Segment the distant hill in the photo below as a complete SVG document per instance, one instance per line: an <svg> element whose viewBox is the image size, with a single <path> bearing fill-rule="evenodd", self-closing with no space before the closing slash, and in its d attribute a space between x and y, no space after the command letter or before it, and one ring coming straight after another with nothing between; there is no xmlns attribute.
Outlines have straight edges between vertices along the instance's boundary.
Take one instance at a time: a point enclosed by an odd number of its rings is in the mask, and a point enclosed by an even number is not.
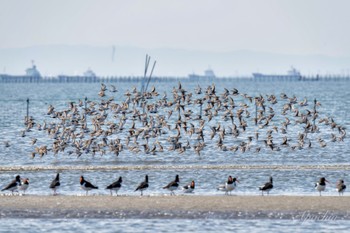
<svg viewBox="0 0 350 233"><path fill-rule="evenodd" d="M40 73L45 76L53 76L61 74L70 75L81 75L90 67L97 75L108 76L138 76L143 75L145 59L145 55L149 54L157 63L154 74L160 76L173 76L184 77L191 73L201 74L209 67L213 69L216 75L220 77L235 76L250 76L252 72L272 73L285 73L292 65L301 71L302 75L317 74L350 74L350 57L333 57L321 55L295 55L277 54L244 50L238 51L216 52L161 48L155 49L148 49L133 47L123 47L115 46L113 57L113 47L74 46L64 45L52 45L50 46L41 46L25 48L0 49L0 73L16 74L17 75L25 73L25 69L31 66L31 60L34 60Z"/></svg>

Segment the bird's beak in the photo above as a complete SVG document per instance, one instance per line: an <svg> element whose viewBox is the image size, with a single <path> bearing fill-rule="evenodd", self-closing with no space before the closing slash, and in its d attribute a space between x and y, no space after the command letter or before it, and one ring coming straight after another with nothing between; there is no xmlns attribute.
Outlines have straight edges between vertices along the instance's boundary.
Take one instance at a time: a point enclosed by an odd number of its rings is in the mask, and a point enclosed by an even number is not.
<svg viewBox="0 0 350 233"><path fill-rule="evenodd" d="M329 181L325 179L325 182L330 183Z"/></svg>
<svg viewBox="0 0 350 233"><path fill-rule="evenodd" d="M239 183L241 182L237 179L235 180Z"/></svg>

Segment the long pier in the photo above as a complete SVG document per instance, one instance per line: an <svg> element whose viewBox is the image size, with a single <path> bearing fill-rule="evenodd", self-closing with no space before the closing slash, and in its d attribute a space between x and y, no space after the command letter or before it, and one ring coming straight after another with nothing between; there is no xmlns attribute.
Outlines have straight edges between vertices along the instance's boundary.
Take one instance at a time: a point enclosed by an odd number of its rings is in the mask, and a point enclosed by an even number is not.
<svg viewBox="0 0 350 233"><path fill-rule="evenodd" d="M142 76L126 76L122 77L114 76L99 76L95 77L77 76L66 76L44 77L19 76L5 75L0 75L0 83L113 83L124 82L136 83L141 82L145 78ZM291 80L271 78L255 79L251 76L229 77L224 77L208 78L204 77L199 79L193 82L210 81L229 81L233 80L252 81L258 82L273 81L291 82L314 81L350 81L350 76L338 75L329 75L321 76L317 75L315 76L303 76L299 79ZM159 76L155 76L151 78L151 82L171 82L175 81L188 82L194 81L187 77L181 77Z"/></svg>

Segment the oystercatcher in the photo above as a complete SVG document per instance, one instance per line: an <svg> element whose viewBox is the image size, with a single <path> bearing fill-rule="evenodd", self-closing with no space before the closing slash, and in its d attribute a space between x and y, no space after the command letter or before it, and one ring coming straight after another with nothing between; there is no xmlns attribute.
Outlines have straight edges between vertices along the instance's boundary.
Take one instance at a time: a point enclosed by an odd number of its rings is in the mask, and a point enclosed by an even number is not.
<svg viewBox="0 0 350 233"><path fill-rule="evenodd" d="M22 185L18 186L18 190L23 191L23 195L24 195L26 190L28 189L29 185L29 179L27 178L23 179L22 178L21 184Z"/></svg>
<svg viewBox="0 0 350 233"><path fill-rule="evenodd" d="M270 181L266 183L262 186L258 187L260 188L258 189L262 191L262 197L263 195L264 190L266 193L267 191L268 196L269 195L269 191L273 188L273 179L270 175Z"/></svg>
<svg viewBox="0 0 350 233"><path fill-rule="evenodd" d="M141 192L141 196L143 196L143 191L149 187L148 180L148 175L145 176L145 181L144 181L141 183L140 184L135 190L136 191L140 190Z"/></svg>
<svg viewBox="0 0 350 233"><path fill-rule="evenodd" d="M86 195L88 195L88 191L94 189L98 189L98 187L93 185L89 182L85 180L83 176L81 176L80 179L81 188L85 190L86 190Z"/></svg>
<svg viewBox="0 0 350 233"><path fill-rule="evenodd" d="M56 191L59 187L60 185L59 174L58 172L55 178L51 183L49 187L49 188L53 190L53 195L57 195Z"/></svg>
<svg viewBox="0 0 350 233"><path fill-rule="evenodd" d="M224 191L226 196L227 195L230 193L231 196L231 192L236 188L236 180L239 183L238 179L234 177L233 179L232 176L229 176L227 182L225 184L221 185L220 184L217 188L217 190L222 191Z"/></svg>
<svg viewBox="0 0 350 233"><path fill-rule="evenodd" d="M321 177L319 182L315 183L315 189L319 191L321 197L321 192L325 190L326 186L326 183L324 182L328 182L328 183L330 182L326 180L325 177Z"/></svg>
<svg viewBox="0 0 350 233"><path fill-rule="evenodd" d="M344 179L343 181L342 179L338 181L337 186L336 188L339 194L339 197L341 194L342 196L346 188L346 185L344 183Z"/></svg>
<svg viewBox="0 0 350 233"><path fill-rule="evenodd" d="M21 184L21 179L19 175L17 175L14 180L10 183L4 188L0 191L4 191L7 190L12 192L12 196L14 191L18 191L18 188Z"/></svg>
<svg viewBox="0 0 350 233"><path fill-rule="evenodd" d="M182 189L184 192L185 193L191 193L193 192L195 188L195 183L193 179L192 182L182 187Z"/></svg>
<svg viewBox="0 0 350 233"><path fill-rule="evenodd" d="M175 195L174 190L178 189L179 185L179 175L176 175L175 180L171 182L167 185L164 187L162 188L165 189L169 189L167 190L171 191L170 195Z"/></svg>
<svg viewBox="0 0 350 233"><path fill-rule="evenodd" d="M121 175L118 180L106 187L106 189L109 189L112 197L112 191L114 190L118 196L118 194L117 193L120 188L121 188L122 179Z"/></svg>

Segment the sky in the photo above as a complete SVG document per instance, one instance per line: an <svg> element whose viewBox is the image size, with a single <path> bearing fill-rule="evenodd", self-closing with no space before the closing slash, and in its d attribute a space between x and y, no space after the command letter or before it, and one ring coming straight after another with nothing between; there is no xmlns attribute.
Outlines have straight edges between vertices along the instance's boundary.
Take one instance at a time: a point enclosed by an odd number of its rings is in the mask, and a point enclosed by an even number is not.
<svg viewBox="0 0 350 233"><path fill-rule="evenodd" d="M291 65L295 65L305 73L350 73L350 28L347 24L350 20L350 1L346 0L177 0L54 0L0 0L0 69L4 72L22 74L25 67L29 65L31 60L35 60L46 74L80 74L89 67L104 75L115 74L127 75L136 73L133 61L138 60L142 67L145 51L151 50L159 59L158 71L160 75L186 75L191 72L201 72L211 66L221 75L231 75L239 73L249 74L254 71L285 72ZM68 59L67 53L61 54L65 59L55 60L55 56L46 51L44 56L42 46L57 46L51 50L56 52L62 46L91 46L111 49L113 45L118 49L117 54L121 55L118 68L113 64L105 65L96 54L90 54L93 58L84 63L84 54ZM127 56L129 50L120 51L124 48L140 48L139 53L133 56ZM170 53L157 53L157 49L181 51L169 59ZM239 63L239 56L243 57L246 50L251 54ZM232 52L236 54L237 59L226 55ZM38 48L38 50L28 50L28 48ZM201 59L201 51L206 58ZM193 51L193 57L187 57ZM110 57L109 51L105 57Z"/></svg>
<svg viewBox="0 0 350 233"><path fill-rule="evenodd" d="M350 56L350 28L347 24L350 20L350 1L344 0L214 0L140 0L122 0L62 0L58 1L48 0L0 0L0 48L13 48L57 44L106 46L110 45L127 46L135 46L145 48L178 48L192 50L201 50L218 52L240 50L248 50L287 54L297 54L301 55L318 54L333 56Z"/></svg>

